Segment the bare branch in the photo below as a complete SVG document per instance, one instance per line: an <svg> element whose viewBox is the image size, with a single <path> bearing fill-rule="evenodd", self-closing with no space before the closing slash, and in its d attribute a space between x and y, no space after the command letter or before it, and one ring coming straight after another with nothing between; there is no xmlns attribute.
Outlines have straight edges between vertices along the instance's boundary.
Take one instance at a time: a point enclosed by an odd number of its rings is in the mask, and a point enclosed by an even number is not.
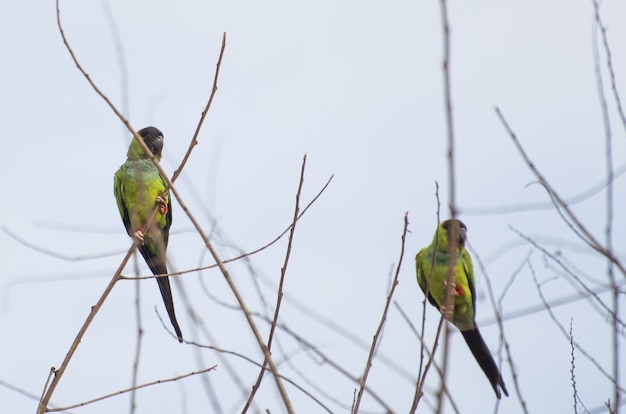
<svg viewBox="0 0 626 414"><path fill-rule="evenodd" d="M574 404L573 406L574 410L574 414L578 413L577 405L578 401L578 394L576 386L575 371L575 360L574 351L575 349L573 337L573 318L570 318L570 327L569 332L571 352L571 370L570 368L572 386L573 390L573 396Z"/></svg>
<svg viewBox="0 0 626 414"><path fill-rule="evenodd" d="M264 366L263 365L244 355L236 352L219 348L214 346L206 345L191 341L185 341L185 343L196 346L202 348L210 349L220 353L228 354L236 356L260 368ZM292 385L300 391L306 395L314 401L327 412L331 413L333 412L314 396L305 389L289 378L281 374L278 374L281 378Z"/></svg>
<svg viewBox="0 0 626 414"><path fill-rule="evenodd" d="M529 413L526 401L522 395L520 384L518 380L518 374L515 368L516 364L514 363L511 350L510 345L505 336L503 322L500 311L498 308L490 279L480 257L476 251L472 249L470 244L468 243L467 247L471 250L472 255L478 264L478 266L485 278L488 290L489 296L497 322L500 335L500 340L505 349L508 363L512 374L514 385L522 410L527 414Z"/></svg>
<svg viewBox="0 0 626 414"><path fill-rule="evenodd" d="M299 207L301 193L304 181L304 175L306 164L306 153L303 158L299 183L296 195L296 201L293 218L290 228L291 228L288 240L287 249L285 256L284 263L281 270L279 285L278 289L274 316L272 320L267 345L268 352L270 351L283 296L283 286L292 246L296 225L298 220L300 205ZM261 368L261 370L244 407L241 413L246 413L249 408L256 393L260 387L265 372L266 360Z"/></svg>
<svg viewBox="0 0 626 414"><path fill-rule="evenodd" d="M364 372L361 378L359 391L355 402L353 412L354 414L358 413L361 400L365 387L369 371L371 367L379 336L385 323L387 314L392 298L393 294L398 283L398 279L404 255L406 234L408 227L408 211L404 216L404 223L403 232L401 238L401 251L395 274L387 299L380 323L373 338L368 358Z"/></svg>
<svg viewBox="0 0 626 414"><path fill-rule="evenodd" d="M226 43L226 33L224 31L221 48L216 68L212 90L208 101L203 111L187 151L178 169L173 173L172 182L176 181L182 170L186 164L195 145L197 145L197 139L198 135L213 101L215 95L218 89L217 85L223 56L225 51Z"/></svg>
<svg viewBox="0 0 626 414"><path fill-rule="evenodd" d="M46 412L54 412L65 411L69 409L85 406L106 399L151 386L180 380L192 376L203 374L216 369L217 365L213 366L200 371L190 373L166 379L158 380L121 390L90 400L65 407L49 409Z"/></svg>

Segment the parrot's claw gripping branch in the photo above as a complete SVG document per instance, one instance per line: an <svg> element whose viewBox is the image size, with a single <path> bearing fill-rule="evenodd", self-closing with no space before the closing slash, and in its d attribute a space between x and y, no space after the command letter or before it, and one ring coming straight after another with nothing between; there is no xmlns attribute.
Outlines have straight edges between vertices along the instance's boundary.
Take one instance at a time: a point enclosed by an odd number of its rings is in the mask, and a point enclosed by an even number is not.
<svg viewBox="0 0 626 414"><path fill-rule="evenodd" d="M167 201L167 197L158 196L156 199L156 203L158 206L158 210L160 214L165 214L168 212Z"/></svg>
<svg viewBox="0 0 626 414"><path fill-rule="evenodd" d="M142 229L139 229L133 233L133 238L137 240L139 245L143 246L144 244L144 234Z"/></svg>

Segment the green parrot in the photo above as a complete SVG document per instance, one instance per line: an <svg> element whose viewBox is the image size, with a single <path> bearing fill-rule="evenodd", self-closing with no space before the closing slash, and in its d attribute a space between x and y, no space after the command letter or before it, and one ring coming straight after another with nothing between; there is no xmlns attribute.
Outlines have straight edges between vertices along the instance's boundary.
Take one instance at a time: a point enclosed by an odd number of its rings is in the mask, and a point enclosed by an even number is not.
<svg viewBox="0 0 626 414"><path fill-rule="evenodd" d="M434 236L433 242L429 246L422 249L416 256L416 264L417 278L419 285L424 292L428 292L428 300L434 306L450 321L460 330L469 348L491 384L498 399L502 398L499 386L507 397L509 395L500 372L475 322L476 303L474 274L472 260L465 247L467 228L465 224L459 220L447 220L440 224ZM449 242L452 232L457 238L457 255L452 288L453 303L449 312L445 306L445 295L449 273L450 248Z"/></svg>
<svg viewBox="0 0 626 414"><path fill-rule="evenodd" d="M166 262L166 251L172 219L172 213L171 200L167 194L163 194L166 188L166 183L153 163L144 151L137 140L133 138L127 153L127 160L116 172L114 178L114 193L119 211L128 235L139 241L138 249L154 275L162 275L168 273ZM178 339L182 343L183 339L181 330L176 319L170 284L168 277L160 277L156 279L170 320ZM162 132L154 127L147 127L137 132L158 161L161 160L164 138ZM145 225L155 206L159 206L150 227L146 229Z"/></svg>

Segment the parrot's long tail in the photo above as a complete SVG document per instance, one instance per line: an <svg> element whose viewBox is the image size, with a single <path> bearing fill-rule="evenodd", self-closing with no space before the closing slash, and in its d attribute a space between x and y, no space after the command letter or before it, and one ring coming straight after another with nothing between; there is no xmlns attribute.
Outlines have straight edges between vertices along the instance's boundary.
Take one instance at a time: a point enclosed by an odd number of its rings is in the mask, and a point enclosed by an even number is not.
<svg viewBox="0 0 626 414"><path fill-rule="evenodd" d="M501 387L504 394L508 397L509 395L500 372L487 346L478 329L461 331L464 338L473 355L490 382L498 399L502 398L498 386Z"/></svg>
<svg viewBox="0 0 626 414"><path fill-rule="evenodd" d="M179 342L182 343L183 339L182 333L176 318L170 284L168 277L159 277L156 278L164 303L168 316L177 336ZM159 257L154 255L144 246L139 247L140 252L146 261L151 270L154 275L160 275L168 273L166 264Z"/></svg>

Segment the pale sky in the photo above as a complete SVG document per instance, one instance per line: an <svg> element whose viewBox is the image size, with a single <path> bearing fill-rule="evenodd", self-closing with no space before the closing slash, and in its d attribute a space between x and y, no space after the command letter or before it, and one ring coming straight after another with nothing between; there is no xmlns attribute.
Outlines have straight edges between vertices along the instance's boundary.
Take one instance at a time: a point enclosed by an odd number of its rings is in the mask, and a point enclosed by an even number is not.
<svg viewBox="0 0 626 414"><path fill-rule="evenodd" d="M284 299L279 320L355 377L361 377L399 257L404 212L409 212L409 231L394 299L417 327L421 324L423 295L415 281L414 255L431 241L438 220L435 181L439 183L442 220L449 217L449 185L442 63L442 27L439 1L250 2L62 1L60 5L65 32L80 62L111 101L123 110L136 130L152 124L165 132L164 170L172 173L183 158L211 89L223 31L228 35L216 98L177 189L224 259L258 248L280 234L291 222L303 154L307 161L301 205L308 203L334 173L330 186L298 223L284 286ZM494 113L500 108L534 163L566 200L606 182L605 133L594 65L594 10L592 1L530 1L450 2L452 99L456 147L456 201L471 245L487 267L487 273L504 310L504 332L511 351L521 397L532 414L574 412L570 343L543 308L527 257L548 301L569 297L583 291L557 264L518 236L511 228L529 236L563 261L594 291L606 291L607 263L582 242L561 219ZM33 0L0 4L1 69L0 90L4 144L0 159L5 179L0 238L0 400L5 413L35 413L37 402L5 385L39 396L51 366L59 367L76 334L130 246L113 197L113 174L124 161L130 134L77 70L58 35L54 1ZM247 391L255 382L259 369L238 357L180 344L165 331L155 312L167 318L155 281L141 281L141 323L144 331L139 372L139 383L174 377L218 364L214 372L144 389L137 393L137 413L238 413L245 399L225 364L231 364ZM120 281L91 326L51 400L56 406L70 405L130 387L137 335L135 282ZM234 351L262 363L262 354L222 275L215 269L180 277L172 283L178 318L186 339ZM553 309L556 318L581 346L574 351L576 388L587 411L598 412L613 395L612 383L582 354L586 350L609 376L614 373L608 312L584 298ZM398 414L409 411L419 363L419 342L395 306L391 306L367 384ZM334 412L349 412L356 385L280 329L272 351L281 373L315 395ZM288 239L284 238L269 249L227 267L251 310L272 315ZM447 385L461 414L493 412L497 399L459 334L452 335ZM214 263L176 200L168 255L171 270L191 269ZM606 0L601 6L619 91L626 100L626 3ZM610 114L614 170L626 164L626 133L615 109L602 43L598 40L601 71ZM498 360L499 337L484 275L477 266L477 321L488 345ZM607 192L602 190L572 208L598 240L605 242ZM620 260L626 260L625 181L620 175L614 183L613 247ZM255 412L285 412L272 378L267 376L255 400ZM75 413L131 412L129 394L71 410ZM500 401L500 413L523 413L511 366L505 362L501 368L511 396ZM324 412L315 402L291 385L286 386L298 414ZM432 413L440 380L432 371L418 412ZM428 305L425 341L432 345L439 315ZM383 407L365 393L360 413L382 413ZM19 243L9 233L49 252L52 256ZM619 372L625 387L626 365L622 356ZM269 325L258 318L257 323L266 339ZM187 302L201 322L197 325L186 310ZM520 207L538 202L544 209L524 210ZM537 307L541 310L518 317L512 315ZM622 329L619 353L626 355ZM518 205L505 215L496 209ZM140 259L140 275L150 273ZM610 295L598 296L611 307ZM625 316L623 294L619 316ZM132 263L123 274L134 275Z"/></svg>

